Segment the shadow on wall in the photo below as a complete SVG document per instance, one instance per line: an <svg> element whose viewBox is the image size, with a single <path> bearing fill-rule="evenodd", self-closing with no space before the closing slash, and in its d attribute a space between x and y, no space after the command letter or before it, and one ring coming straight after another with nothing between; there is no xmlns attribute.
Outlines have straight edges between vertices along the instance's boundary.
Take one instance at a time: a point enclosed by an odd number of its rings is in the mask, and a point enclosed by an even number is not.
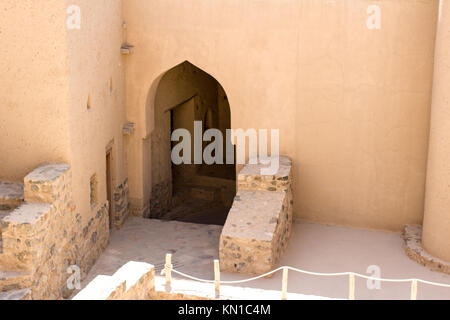
<svg viewBox="0 0 450 320"><path fill-rule="evenodd" d="M194 121L201 121L203 133L209 129L219 129L226 138L226 129L231 129L231 113L227 96L221 85L210 75L186 61L171 69L162 77L156 92L154 117L155 121L155 127L151 135L151 163L152 191L150 203L150 218L200 223L223 225L230 209L236 192L236 171L234 165L220 164L208 165L204 164L188 164L174 165L171 160L171 149L179 142L171 142L171 133L177 129L187 129L194 138ZM193 163L193 147L192 143L191 163ZM209 144L204 142L203 149Z"/></svg>

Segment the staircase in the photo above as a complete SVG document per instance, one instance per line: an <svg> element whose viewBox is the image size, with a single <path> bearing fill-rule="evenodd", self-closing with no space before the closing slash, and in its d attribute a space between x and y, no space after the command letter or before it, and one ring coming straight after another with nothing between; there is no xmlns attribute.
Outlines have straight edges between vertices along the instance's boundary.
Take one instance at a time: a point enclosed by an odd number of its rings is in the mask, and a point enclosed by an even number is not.
<svg viewBox="0 0 450 320"><path fill-rule="evenodd" d="M2 227L4 223L4 219L17 208L23 204L24 198L23 183L0 182L0 300L27 300L31 299L32 276L30 272L21 270L12 270L1 262L6 260L3 249Z"/></svg>

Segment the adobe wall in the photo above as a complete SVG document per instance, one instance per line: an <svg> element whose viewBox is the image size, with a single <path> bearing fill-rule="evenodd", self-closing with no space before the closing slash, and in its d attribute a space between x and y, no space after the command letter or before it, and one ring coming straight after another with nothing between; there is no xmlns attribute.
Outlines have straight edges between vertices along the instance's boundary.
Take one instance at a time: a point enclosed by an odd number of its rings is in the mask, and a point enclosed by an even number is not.
<svg viewBox="0 0 450 320"><path fill-rule="evenodd" d="M67 107L67 56L65 22L65 8L64 1L54 0L21 1L11 0L3 0L0 4L0 29L2 41L2 47L0 51L0 69L2 73L0 80L0 138L0 181L22 181L24 176L44 161L67 162L69 158Z"/></svg>
<svg viewBox="0 0 450 320"><path fill-rule="evenodd" d="M33 298L55 298L60 296L68 264L79 265L84 273L88 271L104 248L109 238L108 218L108 207L112 205L114 226L120 227L129 212L125 149L126 139L121 131L126 122L125 101L125 77L121 47L123 40L122 0L74 1L41 0L22 2L6 0L0 5L1 31L6 44L0 53L2 72L0 95L3 102L0 115L0 132L3 138L0 146L4 152L0 152L0 179L21 181L28 172L44 162L64 162L70 165L71 182L64 182L64 193L58 196L45 213L45 226L31 226L29 238L33 246L31 261L26 267L36 275ZM74 4L80 6L81 20L80 29L68 29L66 23L69 16L67 8ZM112 166L112 201L108 204L106 192L106 153L111 150ZM97 198L95 204L90 204L90 179L95 173L97 177ZM22 235L13 233L21 228L7 231L5 236L20 239ZM32 214L34 209L33 205L23 209ZM38 251L43 246L49 251Z"/></svg>
<svg viewBox="0 0 450 320"><path fill-rule="evenodd" d="M450 1L442 1L436 44L435 66L434 73L430 141L426 187L425 210L422 239L425 250L432 255L450 263L450 166L450 84Z"/></svg>
<svg viewBox="0 0 450 320"><path fill-rule="evenodd" d="M437 15L437 1L401 0L377 0L382 12L382 30L370 30L366 27L367 9L374 2L363 0L316 1L310 0L263 1L155 0L127 0L123 5L128 42L136 47L126 63L127 113L129 120L137 123L136 133L129 143L129 163L137 164L130 168L130 196L143 203L151 190L151 159L147 156L151 146L148 138L154 127L152 111L157 85L166 71L186 60L215 77L227 92L230 103L233 128L280 128L280 153L288 155L293 159L294 211L296 218L368 228L399 230L406 224L422 222L435 32Z"/></svg>
<svg viewBox="0 0 450 320"><path fill-rule="evenodd" d="M125 148L127 137L123 136L122 128L127 123L125 107L125 84L124 61L120 48L123 42L122 13L122 0L79 0L75 1L66 0L66 8L75 3L81 9L81 20L80 29L67 30L68 64L69 72L68 76L69 90L68 100L69 106L69 113L68 117L71 153L70 157L73 176L73 195L78 211L81 215L83 224L85 226L107 200L106 187L106 151L111 150L112 198L113 217L119 226L128 213L128 185L126 167ZM90 177L97 174L98 199L95 205L90 205ZM89 98L90 108L86 108Z"/></svg>

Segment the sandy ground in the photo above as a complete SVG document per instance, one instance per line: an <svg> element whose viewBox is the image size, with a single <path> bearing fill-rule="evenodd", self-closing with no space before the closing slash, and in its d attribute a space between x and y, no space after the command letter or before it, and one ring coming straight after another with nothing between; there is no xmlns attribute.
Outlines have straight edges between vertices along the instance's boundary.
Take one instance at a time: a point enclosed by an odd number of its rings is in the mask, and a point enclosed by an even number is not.
<svg viewBox="0 0 450 320"><path fill-rule="evenodd" d="M293 228L293 233L287 250L280 264L316 272L343 272L350 271L368 275L374 275L367 271L370 266L379 267L381 277L394 279L415 278L450 284L450 276L429 270L406 257L403 251L401 235L397 233L362 230L345 227L296 222ZM158 275L163 266L166 253L173 253L173 268L191 275L205 279L213 279L213 259L218 259L218 248L221 226L144 219L131 217L121 230L112 232L109 246L96 263L83 283L83 287L98 274L112 275L120 266L131 260L148 262L154 264ZM348 277L321 277L289 272L288 292L335 298L346 298L348 294ZM356 278L356 299L410 299L410 283L382 283L380 289L368 289L367 280ZM450 299L450 288L441 288L419 283L418 299ZM275 290L281 290L281 272L270 278L259 279L239 286ZM222 273L222 280L233 280L244 279L249 276L236 274Z"/></svg>

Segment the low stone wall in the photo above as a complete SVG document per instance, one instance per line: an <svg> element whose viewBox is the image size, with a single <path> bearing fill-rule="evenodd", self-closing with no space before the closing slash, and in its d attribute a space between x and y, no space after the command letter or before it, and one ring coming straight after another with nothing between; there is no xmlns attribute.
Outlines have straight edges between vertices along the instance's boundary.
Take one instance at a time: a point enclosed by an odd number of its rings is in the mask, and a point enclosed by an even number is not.
<svg viewBox="0 0 450 320"><path fill-rule="evenodd" d="M130 211L129 197L128 178L122 184L117 187L114 193L114 201L113 205L114 211L113 219L114 219L113 225L119 230L128 216Z"/></svg>
<svg viewBox="0 0 450 320"><path fill-rule="evenodd" d="M109 241L109 227L108 204L102 204L93 209L95 214L83 226L81 216L76 211L76 207L72 200L71 173L70 167L65 164L48 164L38 168L24 178L24 203L2 219L0 224L3 244L3 252L0 256L0 268L4 270L20 270L29 272L32 278L31 295L32 299L56 299L69 296L72 292L67 287L67 280L71 274L67 273L67 268L74 265L78 266L84 276L104 249Z"/></svg>
<svg viewBox="0 0 450 320"><path fill-rule="evenodd" d="M293 217L293 208L291 174L291 160L286 157L281 157L279 171L274 175L261 175L262 165L246 165L238 175L238 191L221 235L219 252L220 256L221 271L251 274L262 274L270 271L275 268L286 248L291 232Z"/></svg>
<svg viewBox="0 0 450 320"><path fill-rule="evenodd" d="M221 285L219 295L215 290L215 285L212 283L206 283L185 279L173 278L170 286L166 285L164 277L156 276L153 265L147 263L130 261L122 267L112 276L100 275L95 278L72 299L75 300L242 300L255 299L256 296L258 300L277 300L282 298L281 291L226 285ZM331 299L326 297L312 296L294 293L287 293L287 298L291 300L314 300Z"/></svg>
<svg viewBox="0 0 450 320"><path fill-rule="evenodd" d="M75 300L150 300L155 294L155 286L154 282L155 278L155 273L154 266L143 262L136 262L130 261L122 267L112 276L99 275L72 299Z"/></svg>
<svg viewBox="0 0 450 320"><path fill-rule="evenodd" d="M72 265L78 265L81 269L81 276L83 280L88 272L94 264L99 256L105 249L109 242L109 209L107 201L106 203L97 205L95 209L94 208L95 215L89 219L88 223L82 227L81 231L71 244L76 246L77 250L76 253L78 253L77 257ZM71 290L65 290L64 297L69 297L71 294Z"/></svg>
<svg viewBox="0 0 450 320"><path fill-rule="evenodd" d="M166 212L170 210L171 206L172 182L168 180L157 184L152 187L152 193L150 201L150 210L148 218L159 218L165 214ZM148 216L143 216L146 217Z"/></svg>
<svg viewBox="0 0 450 320"><path fill-rule="evenodd" d="M425 250L422 245L422 226L418 225L406 225L403 231L403 241L404 239L403 247L407 256L411 259L420 264L430 269L430 270L442 272L450 275L450 263L434 257L427 252Z"/></svg>
<svg viewBox="0 0 450 320"><path fill-rule="evenodd" d="M203 298L201 292L195 292L199 295L194 294L190 294L183 291L177 292L170 290L155 284L155 270L153 265L147 263L131 261L121 267L113 276L100 275L95 278L71 300L210 300L207 293L203 292ZM157 291L156 287L160 288Z"/></svg>

